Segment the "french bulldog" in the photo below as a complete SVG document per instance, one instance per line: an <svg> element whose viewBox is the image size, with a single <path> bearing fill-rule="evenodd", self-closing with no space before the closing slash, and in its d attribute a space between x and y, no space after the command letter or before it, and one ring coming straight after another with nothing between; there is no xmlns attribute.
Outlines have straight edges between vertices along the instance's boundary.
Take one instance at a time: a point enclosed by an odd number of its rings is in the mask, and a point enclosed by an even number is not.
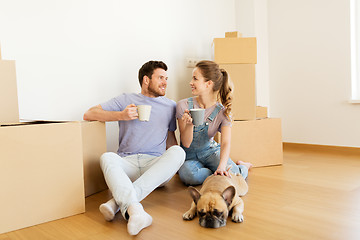
<svg viewBox="0 0 360 240"><path fill-rule="evenodd" d="M190 209L182 215L184 220L192 220L197 214L199 217L199 223L202 227L211 228L217 228L225 226L229 214L230 212L232 221L238 223L243 222L244 219L242 214L244 210L244 202L240 197L245 195L248 191L248 186L244 178L239 174L230 173L231 177L218 175L211 175L205 180L200 191L193 187L189 187L189 192L193 200Z"/></svg>

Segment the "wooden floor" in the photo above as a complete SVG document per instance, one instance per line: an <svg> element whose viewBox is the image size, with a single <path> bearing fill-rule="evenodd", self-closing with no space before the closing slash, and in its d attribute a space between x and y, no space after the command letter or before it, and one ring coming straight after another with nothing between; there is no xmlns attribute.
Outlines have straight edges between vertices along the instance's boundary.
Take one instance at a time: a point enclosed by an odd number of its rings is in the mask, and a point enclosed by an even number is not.
<svg viewBox="0 0 360 240"><path fill-rule="evenodd" d="M247 240L256 239L263 240L276 239L297 240L295 239L337 240L342 239L347 240L360 239L360 156L358 152L334 151L326 149L317 149L288 146L284 148L284 164L280 166L251 169L248 179L249 193L243 198L245 203L244 223L234 223L229 220L227 226L219 229L208 229L200 227L197 218L192 221L182 221L182 214L189 208L191 201L186 189L176 175L167 186L156 190L142 202L146 210L153 218L153 224L135 237L128 236L126 229L126 221L118 214L113 222L106 222L98 210L98 206L110 197L109 191L105 191L86 198L86 213L0 235L0 240L34 239L38 240L47 239L77 239L81 240L134 239L193 239L243 239Z"/></svg>

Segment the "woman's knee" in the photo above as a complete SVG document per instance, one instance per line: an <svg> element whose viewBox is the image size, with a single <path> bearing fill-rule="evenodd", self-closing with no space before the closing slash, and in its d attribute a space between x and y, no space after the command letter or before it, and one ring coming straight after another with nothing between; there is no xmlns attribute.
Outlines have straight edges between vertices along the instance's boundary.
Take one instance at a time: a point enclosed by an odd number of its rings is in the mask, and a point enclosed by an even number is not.
<svg viewBox="0 0 360 240"><path fill-rule="evenodd" d="M192 173L192 169L188 163L188 161L185 161L178 171L178 172L181 178L181 176L183 176L188 175Z"/></svg>
<svg viewBox="0 0 360 240"><path fill-rule="evenodd" d="M187 183L192 181L193 173L192 169L188 163L190 162L186 161L185 161L183 165L180 168L178 172L179 176L179 177L184 184L189 185L189 184Z"/></svg>
<svg viewBox="0 0 360 240"><path fill-rule="evenodd" d="M181 167L179 170L179 176L182 182L186 185L198 185L202 184L206 177L212 174L212 170L205 168L199 168L199 167L195 161L185 161L185 162Z"/></svg>
<svg viewBox="0 0 360 240"><path fill-rule="evenodd" d="M187 169L181 169L180 167L179 173L179 177L182 182L186 185L188 186L191 185L196 185L200 184L195 177L195 176L192 172Z"/></svg>

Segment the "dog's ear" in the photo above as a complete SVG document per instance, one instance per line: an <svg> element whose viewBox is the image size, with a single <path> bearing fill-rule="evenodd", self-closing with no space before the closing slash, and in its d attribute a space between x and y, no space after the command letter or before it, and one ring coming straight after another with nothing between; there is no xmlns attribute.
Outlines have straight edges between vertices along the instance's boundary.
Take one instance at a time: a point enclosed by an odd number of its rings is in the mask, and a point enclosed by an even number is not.
<svg viewBox="0 0 360 240"><path fill-rule="evenodd" d="M235 188L232 186L230 186L224 190L222 194L223 199L225 200L228 205L229 206L232 202L233 199L235 195Z"/></svg>
<svg viewBox="0 0 360 240"><path fill-rule="evenodd" d="M199 191L195 188L190 186L188 189L189 192L195 203L196 205L201 195Z"/></svg>

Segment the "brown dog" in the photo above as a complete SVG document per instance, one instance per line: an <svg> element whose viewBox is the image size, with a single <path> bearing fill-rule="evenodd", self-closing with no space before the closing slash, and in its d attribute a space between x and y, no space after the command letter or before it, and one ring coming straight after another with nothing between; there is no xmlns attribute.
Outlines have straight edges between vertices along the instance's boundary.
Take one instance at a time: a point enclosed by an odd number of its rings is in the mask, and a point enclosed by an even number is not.
<svg viewBox="0 0 360 240"><path fill-rule="evenodd" d="M204 182L200 192L195 187L189 187L189 192L193 200L191 207L187 212L183 214L183 220L192 220L198 213L199 217L199 223L202 227L215 228L225 226L230 211L232 210L232 216L231 214L232 221L238 223L243 221L243 216L244 204L240 196L244 196L248 191L248 186L244 178L239 174L230 173L232 178L226 176L214 175L209 176Z"/></svg>

